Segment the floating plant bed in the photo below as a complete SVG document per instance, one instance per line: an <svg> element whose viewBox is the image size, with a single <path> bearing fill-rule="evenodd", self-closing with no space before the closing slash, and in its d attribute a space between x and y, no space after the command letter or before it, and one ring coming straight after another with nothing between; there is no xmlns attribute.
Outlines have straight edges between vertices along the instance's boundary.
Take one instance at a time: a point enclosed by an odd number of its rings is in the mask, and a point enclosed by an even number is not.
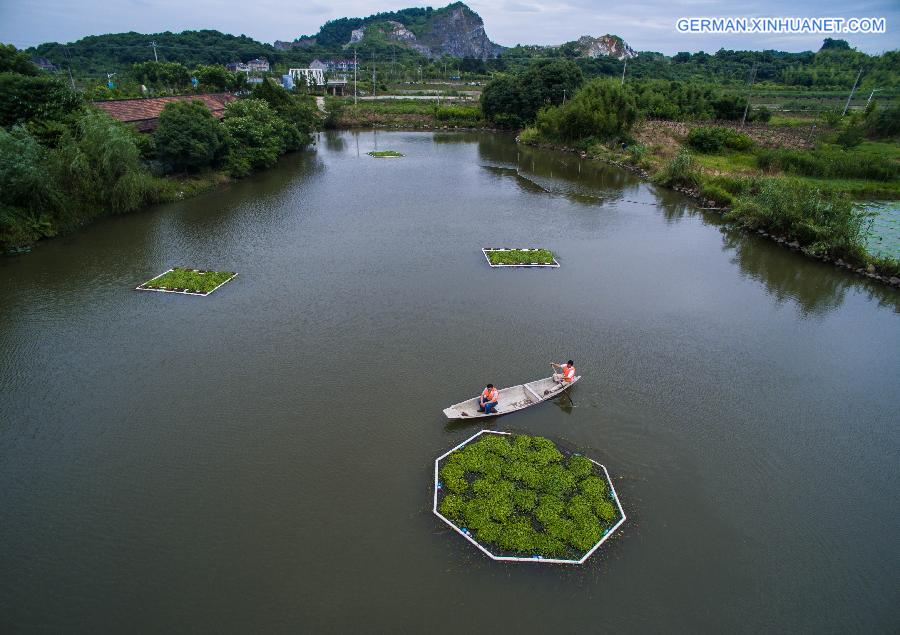
<svg viewBox="0 0 900 635"><path fill-rule="evenodd" d="M371 151L367 153L370 156L377 158L399 158L405 156L401 153L396 151L390 150L383 151Z"/></svg>
<svg viewBox="0 0 900 635"><path fill-rule="evenodd" d="M550 250L539 248L486 248L481 249L491 267L544 267L559 268L559 264Z"/></svg>
<svg viewBox="0 0 900 635"><path fill-rule="evenodd" d="M137 290L162 292L204 296L208 295L238 275L234 272L224 272L175 267L136 287Z"/></svg>
<svg viewBox="0 0 900 635"><path fill-rule="evenodd" d="M501 561L582 564L626 519L606 467L581 455L566 452L546 438L482 430L435 460L434 513L489 557Z"/></svg>

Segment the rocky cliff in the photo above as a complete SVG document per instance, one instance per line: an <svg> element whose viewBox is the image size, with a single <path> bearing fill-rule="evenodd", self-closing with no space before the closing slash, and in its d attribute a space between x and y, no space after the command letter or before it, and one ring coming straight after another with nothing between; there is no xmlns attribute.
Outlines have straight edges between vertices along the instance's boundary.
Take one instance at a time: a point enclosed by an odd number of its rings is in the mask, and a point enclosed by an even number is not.
<svg viewBox="0 0 900 635"><path fill-rule="evenodd" d="M583 36L577 40L577 47L583 56L594 58L604 56L612 56L618 59L633 58L638 54L620 37L613 35L607 34L599 37Z"/></svg>
<svg viewBox="0 0 900 635"><path fill-rule="evenodd" d="M284 50L292 48L306 48L318 45L328 48L346 47L363 42L368 39L394 42L431 58L438 58L445 55L486 59L495 57L504 49L487 38L482 18L461 1L436 10L430 8L418 9L408 9L372 15L366 18L343 18L325 24L316 36L303 36L292 42L276 41L275 47Z"/></svg>

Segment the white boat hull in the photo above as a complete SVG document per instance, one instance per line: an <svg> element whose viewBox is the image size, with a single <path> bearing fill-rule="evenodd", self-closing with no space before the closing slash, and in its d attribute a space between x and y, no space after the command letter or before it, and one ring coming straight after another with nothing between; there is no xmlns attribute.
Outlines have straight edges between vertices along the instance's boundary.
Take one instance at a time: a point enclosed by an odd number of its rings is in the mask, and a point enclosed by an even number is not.
<svg viewBox="0 0 900 635"><path fill-rule="evenodd" d="M582 376L576 376L572 382L557 383L550 377L516 386L500 389L498 403L496 410L489 414L478 412L479 402L479 396L451 406L443 410L446 417L450 420L487 418L502 415L536 405L560 395L577 382Z"/></svg>

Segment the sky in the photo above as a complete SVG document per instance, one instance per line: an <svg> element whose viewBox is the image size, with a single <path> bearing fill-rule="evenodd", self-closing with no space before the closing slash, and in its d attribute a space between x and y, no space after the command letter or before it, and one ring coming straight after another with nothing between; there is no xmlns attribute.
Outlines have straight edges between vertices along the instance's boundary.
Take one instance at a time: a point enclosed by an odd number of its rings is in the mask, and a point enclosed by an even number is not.
<svg viewBox="0 0 900 635"><path fill-rule="evenodd" d="M722 47L739 50L776 49L790 51L817 50L826 35L679 34L675 28L676 19L684 17L885 17L888 26L885 34L839 36L858 49L874 54L900 47L900 0L869 0L837 2L833 0L747 0L739 3L710 0L638 0L623 2L585 0L473 0L466 3L483 17L488 37L500 44L558 44L586 35L616 34L637 50L656 51L671 55L679 51L715 51ZM325 21L341 17L363 17L377 12L429 4L412 0L257 0L251 2L195 0L0 0L0 41L24 48L48 41L69 42L88 35L132 31L147 33L196 29L213 29L237 35L242 33L260 41L291 40L303 34L314 34ZM449 3L443 0L436 7Z"/></svg>

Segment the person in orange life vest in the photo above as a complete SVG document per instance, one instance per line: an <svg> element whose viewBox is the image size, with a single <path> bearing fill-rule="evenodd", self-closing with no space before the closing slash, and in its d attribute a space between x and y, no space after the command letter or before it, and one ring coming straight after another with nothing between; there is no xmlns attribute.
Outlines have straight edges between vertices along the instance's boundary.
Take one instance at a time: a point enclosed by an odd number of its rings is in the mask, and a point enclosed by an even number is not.
<svg viewBox="0 0 900 635"><path fill-rule="evenodd" d="M498 405L499 397L499 391L489 382L479 398L479 406L478 411L487 414L496 413L496 406Z"/></svg>
<svg viewBox="0 0 900 635"><path fill-rule="evenodd" d="M576 375L576 371L573 360L569 359L566 364L561 364L551 363L552 367L559 369L560 373L553 373L553 380L562 383L569 383L574 381Z"/></svg>

